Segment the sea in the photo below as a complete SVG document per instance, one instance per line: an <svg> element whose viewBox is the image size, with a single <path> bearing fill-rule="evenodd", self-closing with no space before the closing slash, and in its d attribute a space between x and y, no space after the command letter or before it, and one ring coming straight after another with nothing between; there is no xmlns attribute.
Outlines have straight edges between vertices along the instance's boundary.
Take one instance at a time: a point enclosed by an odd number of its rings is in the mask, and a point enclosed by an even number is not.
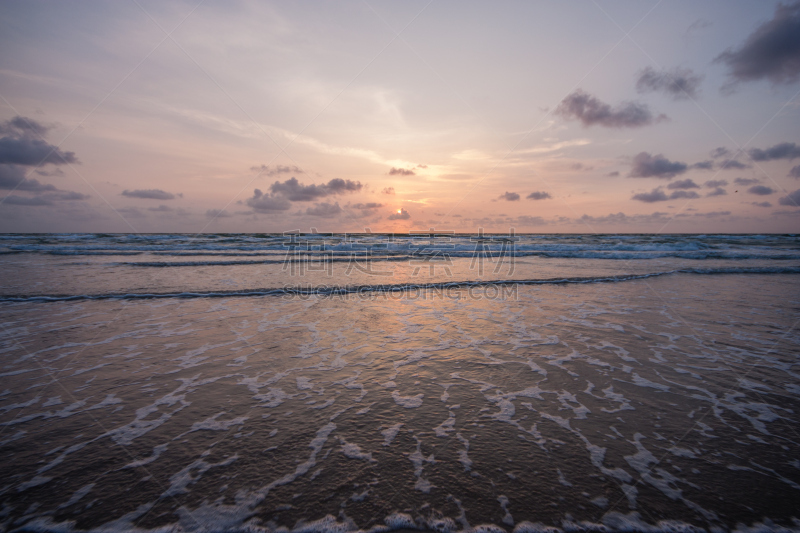
<svg viewBox="0 0 800 533"><path fill-rule="evenodd" d="M379 533L417 531L495 533L800 531L800 238L796 235L603 235L467 234L432 230L418 233L140 234L0 234L0 531Z"/></svg>

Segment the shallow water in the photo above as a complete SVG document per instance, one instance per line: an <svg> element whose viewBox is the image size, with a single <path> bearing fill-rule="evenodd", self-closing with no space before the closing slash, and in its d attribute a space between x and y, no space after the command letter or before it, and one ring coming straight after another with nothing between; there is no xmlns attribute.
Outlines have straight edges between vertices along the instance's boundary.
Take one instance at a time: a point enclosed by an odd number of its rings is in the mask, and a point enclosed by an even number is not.
<svg viewBox="0 0 800 533"><path fill-rule="evenodd" d="M552 527L570 530L767 529L800 528L800 369L797 326L800 307L800 276L789 274L680 274L613 283L485 286L449 291L425 290L336 295L1 302L0 447L0 522L6 530L259 530L335 531L419 528L453 531L484 527L522 533ZM140 280L142 291L164 288Z"/></svg>

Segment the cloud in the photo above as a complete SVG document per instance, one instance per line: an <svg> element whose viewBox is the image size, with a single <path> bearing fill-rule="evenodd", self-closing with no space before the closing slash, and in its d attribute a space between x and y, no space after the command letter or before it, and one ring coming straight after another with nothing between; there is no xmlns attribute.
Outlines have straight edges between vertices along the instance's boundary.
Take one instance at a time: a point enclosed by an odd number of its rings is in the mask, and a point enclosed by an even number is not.
<svg viewBox="0 0 800 533"><path fill-rule="evenodd" d="M125 207L116 209L117 213L121 214L126 218L146 218L146 214L142 213L137 207Z"/></svg>
<svg viewBox="0 0 800 533"><path fill-rule="evenodd" d="M754 185L747 190L750 194L759 195L768 195L772 194L776 191L769 187L761 185Z"/></svg>
<svg viewBox="0 0 800 533"><path fill-rule="evenodd" d="M633 196L631 199L649 203L679 199L690 199L699 198L699 195L695 191L677 190L668 195L666 195L660 186L647 193L640 193Z"/></svg>
<svg viewBox="0 0 800 533"><path fill-rule="evenodd" d="M39 167L47 164L60 165L68 163L79 163L73 152L64 152L57 147L48 143L40 138L48 133L50 128L28 118L17 116L0 124L0 184L0 189L34 192L54 192L59 190L54 186L42 183L35 179L26 177L28 170L24 167ZM41 197L14 196L7 198L4 202L15 205L50 205L53 199L45 200ZM56 175L64 175L59 169L50 172L39 169L38 173L43 176Z"/></svg>
<svg viewBox="0 0 800 533"><path fill-rule="evenodd" d="M333 204L323 202L315 205L313 208L306 208L306 215L328 218L334 217L338 215L342 212L342 209L337 202Z"/></svg>
<svg viewBox="0 0 800 533"><path fill-rule="evenodd" d="M800 75L800 1L789 5L778 4L773 19L763 24L747 37L743 45L737 50L727 50L715 58L715 62L724 63L728 68L728 74L731 79L731 86L741 82L761 80L766 78L774 84L789 83L796 81Z"/></svg>
<svg viewBox="0 0 800 533"><path fill-rule="evenodd" d="M120 195L133 198L146 199L169 200L174 199L177 195L158 189L147 189L145 190L124 190ZM178 196L183 196L179 194Z"/></svg>
<svg viewBox="0 0 800 533"><path fill-rule="evenodd" d="M542 191L535 191L526 196L526 199L538 200L549 199L553 197L547 192L543 191Z"/></svg>
<svg viewBox="0 0 800 533"><path fill-rule="evenodd" d="M415 175L415 172L412 170L392 167L388 173L390 175L403 175L401 176Z"/></svg>
<svg viewBox="0 0 800 533"><path fill-rule="evenodd" d="M701 187L690 179L684 179L686 180L681 180L673 182L667 185L667 189L686 189L699 188Z"/></svg>
<svg viewBox="0 0 800 533"><path fill-rule="evenodd" d="M155 212L173 212L174 208L168 206L163 204L162 204L157 207L150 207L149 206L148 211Z"/></svg>
<svg viewBox="0 0 800 533"><path fill-rule="evenodd" d="M619 171L614 171L607 173L606 176L611 177L617 177L621 174L620 173Z"/></svg>
<svg viewBox="0 0 800 533"><path fill-rule="evenodd" d="M686 69L676 68L671 71L666 71L658 72L651 67L648 67L640 72L636 84L636 88L639 93L656 92L661 92L676 100L687 99L696 99L698 95L698 90L703 77L695 74L691 69Z"/></svg>
<svg viewBox="0 0 800 533"><path fill-rule="evenodd" d="M295 201L310 201L331 195L335 195L360 191L363 187L360 182L335 178L331 180L326 184L317 185L313 184L305 186L293 177L283 182L276 181L270 187L271 193L285 196L288 200Z"/></svg>
<svg viewBox="0 0 800 533"><path fill-rule="evenodd" d="M765 150L757 149L752 149L747 152L754 161L767 161L779 159L787 159L791 160L800 157L800 147L793 143L781 143Z"/></svg>
<svg viewBox="0 0 800 533"><path fill-rule="evenodd" d="M694 199L701 197L696 192L692 191L681 190L677 190L670 194L669 198L670 200L679 199Z"/></svg>
<svg viewBox="0 0 800 533"><path fill-rule="evenodd" d="M291 173L302 174L305 172L297 166L288 166L278 165L271 167L262 164L261 166L254 166L250 168L251 171L255 171L262 175L271 176L286 173Z"/></svg>
<svg viewBox="0 0 800 533"><path fill-rule="evenodd" d="M502 200L511 201L516 201L520 200L520 196L518 193L514 192L505 192L505 193L499 196L498 199Z"/></svg>
<svg viewBox="0 0 800 533"><path fill-rule="evenodd" d="M393 195L395 194L395 190L394 187L387 187L382 190L382 194Z"/></svg>
<svg viewBox="0 0 800 533"><path fill-rule="evenodd" d="M686 37L690 34L707 28L712 26L712 22L706 19L699 19L692 23L686 31Z"/></svg>
<svg viewBox="0 0 800 533"><path fill-rule="evenodd" d="M31 178L26 179L26 171L22 166L16 165L0 165L0 189L16 190L36 192L49 191L53 191L57 190L55 186L42 183L35 179Z"/></svg>
<svg viewBox="0 0 800 533"><path fill-rule="evenodd" d="M53 201L40 196L30 197L24 197L16 195L10 195L3 200L3 204L9 205L28 206L53 206Z"/></svg>
<svg viewBox="0 0 800 533"><path fill-rule="evenodd" d="M745 178L739 177L733 180L735 184L744 186L749 185L760 183L760 180L756 178Z"/></svg>
<svg viewBox="0 0 800 533"><path fill-rule="evenodd" d="M31 138L38 137L44 137L48 132L50 128L41 124L34 120L26 117L17 116L0 124L0 135L6 136Z"/></svg>
<svg viewBox="0 0 800 533"><path fill-rule="evenodd" d="M760 207L763 207L767 208L772 207L772 204L769 202L766 201L762 202L751 202L751 206L752 205Z"/></svg>
<svg viewBox="0 0 800 533"><path fill-rule="evenodd" d="M705 170L709 170L713 169L713 161L708 160L706 161L702 161L691 165L691 168L696 169Z"/></svg>
<svg viewBox="0 0 800 533"><path fill-rule="evenodd" d="M716 187L705 196L708 197L713 197L718 196L727 195L727 191L724 189L720 187Z"/></svg>
<svg viewBox="0 0 800 533"><path fill-rule="evenodd" d="M750 166L733 159L730 159L723 162L718 165L720 169L726 170L731 169L736 169L738 170L750 168Z"/></svg>
<svg viewBox="0 0 800 533"><path fill-rule="evenodd" d="M555 113L567 119L576 119L581 121L584 126L598 125L612 128L641 127L653 123L654 119L649 109L646 105L634 102L624 103L614 108L582 90L577 90L565 98L559 105Z"/></svg>
<svg viewBox="0 0 800 533"><path fill-rule="evenodd" d="M668 213L659 212L655 212L649 215L627 215L621 212L615 214L611 214L599 217L590 216L585 214L576 221L592 224L635 224L662 223L669 221Z"/></svg>
<svg viewBox="0 0 800 533"><path fill-rule="evenodd" d="M642 152L633 157L633 166L628 177L654 177L664 179L670 179L687 171L688 165L684 163L675 161L670 161L660 154L653 156L646 152Z"/></svg>
<svg viewBox="0 0 800 533"><path fill-rule="evenodd" d="M45 193L41 196L52 200L64 201L85 200L90 198L90 196L80 193L72 191L57 190L55 191Z"/></svg>
<svg viewBox="0 0 800 533"><path fill-rule="evenodd" d="M792 168L787 175L788 177L799 178L800 178L800 165L797 165Z"/></svg>
<svg viewBox="0 0 800 533"><path fill-rule="evenodd" d="M780 205L791 206L796 207L800 205L800 189L788 194L787 196L781 197L778 201Z"/></svg>
<svg viewBox="0 0 800 533"><path fill-rule="evenodd" d="M730 152L727 148L723 147L718 147L710 152L710 156L714 159L724 157L730 154Z"/></svg>
<svg viewBox="0 0 800 533"><path fill-rule="evenodd" d="M13 164L31 166L38 166L46 164L62 165L68 163L79 163L73 152L65 152L41 139L35 139L22 136L8 135L0 138L0 164Z"/></svg>
<svg viewBox="0 0 800 533"><path fill-rule="evenodd" d="M540 226L549 224L541 216L537 216L522 215L511 220L511 223L520 226Z"/></svg>
<svg viewBox="0 0 800 533"><path fill-rule="evenodd" d="M640 193L633 196L632 199L648 203L652 203L662 201L666 201L670 199L663 191L660 187L655 189L648 193Z"/></svg>
<svg viewBox="0 0 800 533"><path fill-rule="evenodd" d="M725 180L709 180L704 183L704 186L708 188L715 188L725 186L729 185L727 184L729 183Z"/></svg>
<svg viewBox="0 0 800 533"><path fill-rule="evenodd" d="M221 218L228 218L233 216L229 212L223 209L222 210L218 209L211 209L206 211L205 216L212 219Z"/></svg>
<svg viewBox="0 0 800 533"><path fill-rule="evenodd" d="M404 209L400 208L399 212L393 213L387 217L389 221L390 220L407 220L411 218L410 213Z"/></svg>
<svg viewBox="0 0 800 533"><path fill-rule="evenodd" d="M255 189L253 197L246 200L245 204L258 212L267 213L289 210L291 206L291 202L280 196L270 195L266 195L259 189Z"/></svg>
<svg viewBox="0 0 800 533"><path fill-rule="evenodd" d="M367 203L361 203L353 204L351 207L355 209L360 209L365 210L381 208L385 205L381 203L371 202Z"/></svg>

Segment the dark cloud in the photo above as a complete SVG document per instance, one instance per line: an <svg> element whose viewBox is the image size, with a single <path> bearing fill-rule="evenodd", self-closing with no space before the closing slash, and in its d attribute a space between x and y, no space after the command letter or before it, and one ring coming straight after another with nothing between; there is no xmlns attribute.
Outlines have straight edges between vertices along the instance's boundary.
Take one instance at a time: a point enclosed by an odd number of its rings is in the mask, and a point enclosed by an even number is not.
<svg viewBox="0 0 800 533"><path fill-rule="evenodd" d="M713 169L713 161L708 160L706 161L702 161L691 165L691 168L696 169L705 170L709 170Z"/></svg>
<svg viewBox="0 0 800 533"><path fill-rule="evenodd" d="M2 203L7 205L30 206L53 206L53 201L40 196L30 197L24 197L16 195L10 195L3 199Z"/></svg>
<svg viewBox="0 0 800 533"><path fill-rule="evenodd" d="M706 19L699 19L692 23L686 31L687 36L692 33L705 29L712 26L712 22Z"/></svg>
<svg viewBox="0 0 800 533"><path fill-rule="evenodd" d="M206 211L205 216L209 218L215 219L220 218L228 218L233 216L229 212L223 209L222 210L218 209L211 209Z"/></svg>
<svg viewBox="0 0 800 533"><path fill-rule="evenodd" d="M789 172L787 176L790 177L796 178L800 178L800 165L797 165L792 168Z"/></svg>
<svg viewBox="0 0 800 533"><path fill-rule="evenodd" d="M400 208L399 212L393 213L387 217L389 221L390 220L407 220L411 218L410 213L404 209Z"/></svg>
<svg viewBox="0 0 800 533"><path fill-rule="evenodd" d="M727 191L724 189L720 187L716 187L705 196L709 197L713 197L718 196L727 195Z"/></svg>
<svg viewBox="0 0 800 533"><path fill-rule="evenodd" d="M168 206L163 204L162 204L157 207L150 207L149 206L148 211L155 212L173 212L174 208Z"/></svg>
<svg viewBox="0 0 800 533"><path fill-rule="evenodd" d="M90 198L90 196L80 193L72 191L57 190L53 192L46 192L41 196L52 200L63 201L68 201L85 200Z"/></svg>
<svg viewBox="0 0 800 533"><path fill-rule="evenodd" d="M763 207L767 208L772 207L772 204L769 202L766 201L762 202L751 202L751 206L752 205L760 207Z"/></svg>
<svg viewBox="0 0 800 533"><path fill-rule="evenodd" d="M611 177L617 177L621 174L620 173L619 171L613 171L606 174L606 176Z"/></svg>
<svg viewBox="0 0 800 533"><path fill-rule="evenodd" d="M653 156L646 152L642 152L633 157L633 166L628 177L652 177L664 179L670 179L687 171L688 165L684 163L675 161L670 161L660 154Z"/></svg>
<svg viewBox="0 0 800 533"><path fill-rule="evenodd" d="M282 196L268 195L263 194L260 189L255 189L253 197L246 200L245 204L258 212L267 213L289 210L292 204Z"/></svg>
<svg viewBox="0 0 800 533"><path fill-rule="evenodd" d="M590 216L585 214L576 221L592 224L635 224L662 223L669 221L668 213L659 212L655 212L649 215L627 215L621 212L615 214L611 214L599 217Z"/></svg>
<svg viewBox="0 0 800 533"><path fill-rule="evenodd" d="M520 196L518 193L514 192L505 192L505 193L499 196L498 199L502 200L511 201L516 201L520 200Z"/></svg>
<svg viewBox="0 0 800 533"><path fill-rule="evenodd" d="M679 199L690 199L699 198L699 195L695 191L677 190L668 195L663 191L661 187L658 187L649 192L637 194L632 197L631 199L649 203Z"/></svg>
<svg viewBox="0 0 800 533"><path fill-rule="evenodd" d="M325 202L324 203L316 204L314 207L306 209L306 215L328 218L335 217L341 213L342 209L337 202L333 204Z"/></svg>
<svg viewBox="0 0 800 533"><path fill-rule="evenodd" d="M17 116L0 124L0 135L6 136L30 138L43 137L47 134L50 128L41 124L34 120L26 117Z"/></svg>
<svg viewBox="0 0 800 533"><path fill-rule="evenodd" d="M714 61L724 63L728 68L732 84L763 79L768 79L774 84L795 82L800 76L800 2L795 2L789 5L778 4L773 19L763 24L747 37L743 45L737 50L728 49L717 57Z"/></svg>
<svg viewBox="0 0 800 533"><path fill-rule="evenodd" d="M670 200L679 199L694 199L701 197L696 192L692 191L680 190L676 190L670 194L669 198Z"/></svg>
<svg viewBox="0 0 800 533"><path fill-rule="evenodd" d="M755 178L745 178L739 177L733 180L735 184L744 186L749 185L760 183L760 180Z"/></svg>
<svg viewBox="0 0 800 533"><path fill-rule="evenodd" d="M311 201L331 195L335 195L360 191L363 187L360 182L335 178L331 180L326 184L319 184L304 185L293 177L283 182L276 181L269 187L272 194L279 194L292 201Z"/></svg>
<svg viewBox="0 0 800 533"><path fill-rule="evenodd" d="M790 193L786 196L782 197L778 201L780 205L791 206L796 207L800 206L800 189Z"/></svg>
<svg viewBox="0 0 800 533"><path fill-rule="evenodd" d="M614 108L582 90L577 90L565 98L559 105L555 113L567 119L576 119L581 121L584 126L598 125L612 128L639 127L653 123L654 119L649 109L646 105L634 102L624 103Z"/></svg>
<svg viewBox="0 0 800 533"><path fill-rule="evenodd" d="M69 163L79 163L73 152L63 152L59 148L40 139L18 138L7 136L0 138L0 164L13 164L31 166L38 166L46 164L52 164L59 165Z"/></svg>
<svg viewBox="0 0 800 533"><path fill-rule="evenodd" d="M692 216L696 217L713 218L730 215L732 213L729 211L713 211L715 212L697 213L693 214Z"/></svg>
<svg viewBox="0 0 800 533"><path fill-rule="evenodd" d="M632 199L648 203L652 203L662 201L666 201L670 199L664 192L661 188L657 188L647 193L640 193L633 196Z"/></svg>
<svg viewBox="0 0 800 533"><path fill-rule="evenodd" d="M729 183L725 180L709 180L704 183L704 186L708 188L715 188L725 186L729 185L727 184Z"/></svg>
<svg viewBox="0 0 800 533"><path fill-rule="evenodd" d="M754 161L767 161L779 159L787 159L791 160L796 158L800 158L800 147L794 143L781 143L765 150L757 149L752 149L747 152Z"/></svg>
<svg viewBox="0 0 800 533"><path fill-rule="evenodd" d="M542 191L535 191L526 196L526 199L538 200L549 199L553 197L547 192L543 191Z"/></svg>
<svg viewBox="0 0 800 533"><path fill-rule="evenodd" d="M272 167L267 166L262 164L261 166L255 166L251 167L250 171L255 171L262 175L271 176L279 174L290 173L302 174L305 172L297 166L287 166L279 165Z"/></svg>
<svg viewBox="0 0 800 533"><path fill-rule="evenodd" d="M41 169L38 169L34 171L38 175L47 177L58 176L63 176L64 172L59 168L55 168L49 171Z"/></svg>
<svg viewBox="0 0 800 533"><path fill-rule="evenodd" d="M41 138L51 129L29 118L18 116L0 124L0 166L13 167L18 165L39 167L47 164L60 165L70 163L79 163L74 153L61 151L57 146L48 143ZM21 179L17 182L21 184L17 188L23 190L35 190L36 186L32 189L22 189ZM4 173L14 172L13 168L6 168ZM37 187L43 187L40 183Z"/></svg>
<svg viewBox="0 0 800 533"><path fill-rule="evenodd" d="M419 164L415 167L418 168L427 169L428 167L428 166L423 164Z"/></svg>
<svg viewBox="0 0 800 533"><path fill-rule="evenodd" d="M698 95L698 90L702 80L702 76L696 74L690 69L686 69L676 68L671 71L664 71L658 72L651 67L647 67L639 73L636 84L636 88L639 93L656 92L661 92L676 100L685 99L695 99Z"/></svg>
<svg viewBox="0 0 800 533"><path fill-rule="evenodd" d="M731 169L736 169L738 170L750 168L750 166L733 159L730 159L723 162L718 165L720 169L726 170Z"/></svg>
<svg viewBox="0 0 800 533"><path fill-rule="evenodd" d="M747 190L750 194L759 195L768 195L772 194L777 191L769 187L762 185L754 185Z"/></svg>
<svg viewBox="0 0 800 533"><path fill-rule="evenodd" d="M385 205L381 203L371 202L368 203L361 203L353 204L351 207L355 209L367 210L380 208Z"/></svg>
<svg viewBox="0 0 800 533"><path fill-rule="evenodd" d="M701 187L690 179L684 179L686 180L681 180L673 182L667 185L667 189L686 189L699 188Z"/></svg>
<svg viewBox="0 0 800 533"><path fill-rule="evenodd" d="M120 195L133 198L146 199L169 200L174 199L177 195L158 189L147 189L145 190L124 190Z"/></svg>
<svg viewBox="0 0 800 533"><path fill-rule="evenodd" d="M116 212L126 218L146 218L146 214L142 212L136 207L124 207L116 209Z"/></svg>
<svg viewBox="0 0 800 533"><path fill-rule="evenodd" d="M730 154L730 152L727 148L723 147L718 147L710 152L710 156L714 159L724 157Z"/></svg>
<svg viewBox="0 0 800 533"><path fill-rule="evenodd" d="M521 215L512 220L512 224L513 223L519 226L540 226L549 224L542 217L538 216Z"/></svg>
<svg viewBox="0 0 800 533"><path fill-rule="evenodd" d="M393 195L395 194L395 190L394 187L387 187L382 190L383 195L384 194Z"/></svg>
<svg viewBox="0 0 800 533"><path fill-rule="evenodd" d="M412 170L392 167L388 173L390 175L401 175L405 176L410 175L415 175L415 172Z"/></svg>
<svg viewBox="0 0 800 533"><path fill-rule="evenodd" d="M26 172L23 166L16 165L0 165L0 189L27 191L34 192L53 191L57 190L55 186L48 184L44 184L35 179L31 178L26 179Z"/></svg>

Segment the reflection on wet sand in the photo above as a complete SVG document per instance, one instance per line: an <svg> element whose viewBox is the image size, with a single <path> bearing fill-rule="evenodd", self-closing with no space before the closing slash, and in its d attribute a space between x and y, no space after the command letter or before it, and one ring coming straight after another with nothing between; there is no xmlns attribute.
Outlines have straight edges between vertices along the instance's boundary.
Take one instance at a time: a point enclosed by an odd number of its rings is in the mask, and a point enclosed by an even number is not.
<svg viewBox="0 0 800 533"><path fill-rule="evenodd" d="M794 277L747 276L748 292L739 291L742 276L708 277L679 276L605 285L520 287L513 298L373 298L352 302L331 297L105 301L4 304L0 442L5 460L0 467L1 520L5 529L126 531L178 527L187 530L273 530L322 531L424 529L455 531L484 526L486 531L617 530L733 529L739 526L799 527L800 469L796 416L800 409L796 318L798 282Z"/></svg>

